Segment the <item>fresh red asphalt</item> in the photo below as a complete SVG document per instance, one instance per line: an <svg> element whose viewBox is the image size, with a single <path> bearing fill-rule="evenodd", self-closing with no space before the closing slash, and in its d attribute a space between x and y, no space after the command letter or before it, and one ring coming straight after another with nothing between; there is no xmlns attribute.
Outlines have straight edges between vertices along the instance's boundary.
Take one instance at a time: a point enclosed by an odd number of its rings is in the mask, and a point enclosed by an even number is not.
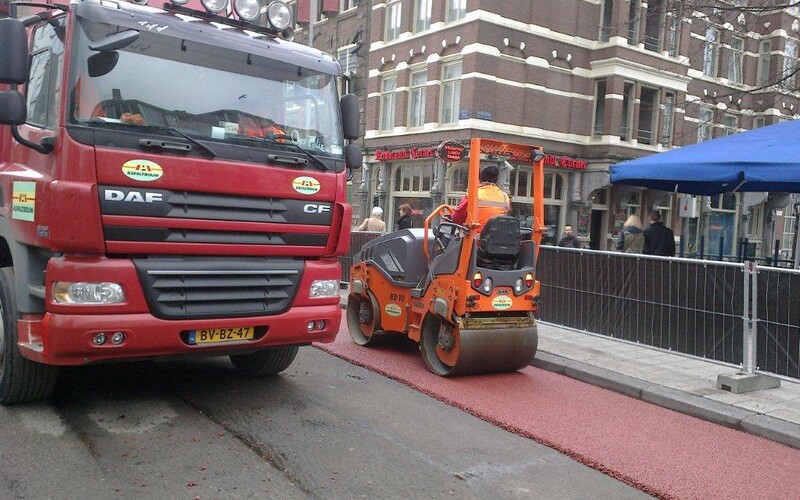
<svg viewBox="0 0 800 500"><path fill-rule="evenodd" d="M340 358L391 378L521 436L530 438L652 495L667 498L729 499L738 498L757 499L800 498L800 451L747 433L714 424L544 370L529 367L514 373L448 378L438 377L427 370L415 345L393 343L369 348L357 346L350 339L344 319L335 343L315 346Z"/></svg>

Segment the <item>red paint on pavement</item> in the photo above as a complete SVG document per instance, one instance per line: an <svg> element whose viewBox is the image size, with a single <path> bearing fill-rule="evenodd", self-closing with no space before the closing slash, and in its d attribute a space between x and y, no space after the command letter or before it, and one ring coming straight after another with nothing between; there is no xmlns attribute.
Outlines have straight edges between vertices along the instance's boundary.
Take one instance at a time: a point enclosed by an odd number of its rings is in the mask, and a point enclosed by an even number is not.
<svg viewBox="0 0 800 500"><path fill-rule="evenodd" d="M344 322L334 344L316 345L321 349L343 359L391 378L521 436L525 436L568 455L581 462L653 495L665 498L740 498L757 499L800 498L800 451L759 437L692 417L550 372L530 367L513 373L452 378L438 377L427 370L415 345L398 342L366 348L356 345L351 341Z"/></svg>

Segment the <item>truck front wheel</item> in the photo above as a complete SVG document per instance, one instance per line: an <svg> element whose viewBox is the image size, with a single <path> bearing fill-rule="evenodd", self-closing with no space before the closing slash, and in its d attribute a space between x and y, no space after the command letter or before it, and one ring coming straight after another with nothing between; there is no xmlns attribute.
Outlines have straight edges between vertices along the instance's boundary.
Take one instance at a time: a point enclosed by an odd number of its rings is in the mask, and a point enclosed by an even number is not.
<svg viewBox="0 0 800 500"><path fill-rule="evenodd" d="M285 346L266 349L249 354L241 355L231 355L230 360L237 370L247 375L259 377L275 375L283 371L289 367L294 360L299 349L299 346Z"/></svg>
<svg viewBox="0 0 800 500"><path fill-rule="evenodd" d="M31 361L23 357L19 351L17 344L17 322L19 315L17 310L14 271L12 267L0 268L0 403L6 405L41 400L50 396L54 388L58 371L57 367L45 365Z"/></svg>

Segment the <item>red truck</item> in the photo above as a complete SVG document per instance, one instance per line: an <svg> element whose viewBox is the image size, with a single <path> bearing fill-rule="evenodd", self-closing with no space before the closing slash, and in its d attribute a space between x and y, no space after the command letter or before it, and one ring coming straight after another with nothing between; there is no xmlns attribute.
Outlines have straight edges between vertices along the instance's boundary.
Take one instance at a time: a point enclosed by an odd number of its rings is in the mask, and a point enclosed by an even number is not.
<svg viewBox="0 0 800 500"><path fill-rule="evenodd" d="M188 8L183 0L157 8L113 0L77 0L68 4L6 3L8 17L0 20L0 247L0 404L10 404L41 399L53 393L58 366L125 360L211 355L228 355L236 369L254 376L272 375L289 367L301 345L334 341L340 322L338 259L348 248L351 213L345 192L348 169L360 166L358 105L354 95L338 96L339 63L330 55L290 41L291 12L285 3L275 0L265 7L253 0L203 0L204 12Z"/></svg>

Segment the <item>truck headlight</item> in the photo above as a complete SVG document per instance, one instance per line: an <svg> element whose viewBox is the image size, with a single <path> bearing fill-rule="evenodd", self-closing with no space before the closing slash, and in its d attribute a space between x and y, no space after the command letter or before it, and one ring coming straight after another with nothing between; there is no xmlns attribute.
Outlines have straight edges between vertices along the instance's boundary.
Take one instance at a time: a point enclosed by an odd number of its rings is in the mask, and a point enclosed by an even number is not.
<svg viewBox="0 0 800 500"><path fill-rule="evenodd" d="M332 279L330 280L316 280L311 283L309 298L339 297L339 280Z"/></svg>
<svg viewBox="0 0 800 500"><path fill-rule="evenodd" d="M120 284L109 282L96 283L78 282L55 282L53 286L53 302L59 304L94 305L104 305L120 303L125 300L124 292Z"/></svg>

